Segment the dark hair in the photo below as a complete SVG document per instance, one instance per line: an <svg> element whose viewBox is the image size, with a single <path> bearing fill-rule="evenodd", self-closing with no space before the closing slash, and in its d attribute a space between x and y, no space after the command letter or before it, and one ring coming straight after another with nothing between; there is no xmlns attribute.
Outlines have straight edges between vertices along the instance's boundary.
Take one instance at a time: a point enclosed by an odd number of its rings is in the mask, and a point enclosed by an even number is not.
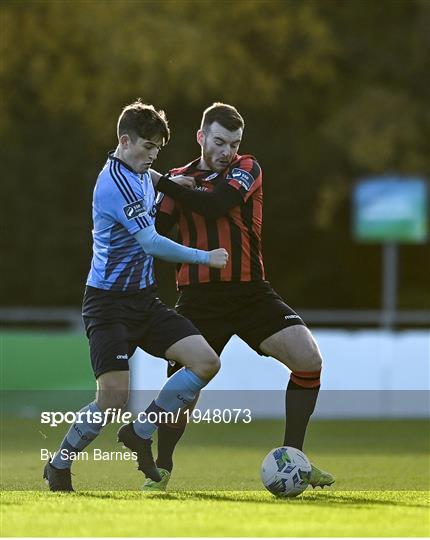
<svg viewBox="0 0 430 540"><path fill-rule="evenodd" d="M215 122L217 122L226 129L230 131L236 131L237 129L244 128L245 124L242 117L235 107L224 103L216 102L206 109L203 114L201 126L202 130L211 126Z"/></svg>
<svg viewBox="0 0 430 540"><path fill-rule="evenodd" d="M128 105L124 108L119 117L117 125L117 134L119 139L124 134L128 134L134 143L138 137L146 139L152 139L158 137L162 137L163 145L168 143L170 135L168 124L164 110L156 111L153 105L144 104L140 98L134 102Z"/></svg>

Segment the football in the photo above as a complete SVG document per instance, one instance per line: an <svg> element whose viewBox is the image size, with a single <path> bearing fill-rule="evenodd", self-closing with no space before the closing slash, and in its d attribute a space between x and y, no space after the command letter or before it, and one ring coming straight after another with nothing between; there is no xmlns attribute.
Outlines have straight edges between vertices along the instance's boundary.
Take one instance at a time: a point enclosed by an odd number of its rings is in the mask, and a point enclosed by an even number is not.
<svg viewBox="0 0 430 540"><path fill-rule="evenodd" d="M296 448L283 446L271 450L264 459L261 468L261 478L264 485L270 492L279 497L294 497L300 494L307 488L309 484L312 467L308 459L304 453Z"/></svg>

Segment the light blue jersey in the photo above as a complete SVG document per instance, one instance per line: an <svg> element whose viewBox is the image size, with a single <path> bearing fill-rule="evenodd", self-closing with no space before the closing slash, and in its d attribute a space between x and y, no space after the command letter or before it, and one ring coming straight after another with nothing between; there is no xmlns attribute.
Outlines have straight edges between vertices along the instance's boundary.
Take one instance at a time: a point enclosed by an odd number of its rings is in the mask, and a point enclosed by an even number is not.
<svg viewBox="0 0 430 540"><path fill-rule="evenodd" d="M154 225L156 209L155 204L155 192L149 171L139 175L111 153L97 180L93 197L93 257L87 281L87 285L100 289L116 291L134 291L145 288L155 283L153 255L147 254L133 236L141 230Z"/></svg>

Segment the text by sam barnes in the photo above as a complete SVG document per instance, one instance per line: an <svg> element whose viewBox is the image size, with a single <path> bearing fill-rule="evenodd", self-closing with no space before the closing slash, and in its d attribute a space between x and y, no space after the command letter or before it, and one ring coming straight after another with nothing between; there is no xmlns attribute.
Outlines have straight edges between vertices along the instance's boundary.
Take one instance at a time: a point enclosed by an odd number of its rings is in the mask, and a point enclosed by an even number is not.
<svg viewBox="0 0 430 540"><path fill-rule="evenodd" d="M86 451L74 452L69 451L63 448L60 452L60 457L65 460L84 461L94 460L95 461L137 461L137 456L136 452L120 451L104 451L99 448L93 448L91 452ZM56 456L57 452L51 452L45 448L41 448L40 453L40 458L42 461L51 460Z"/></svg>

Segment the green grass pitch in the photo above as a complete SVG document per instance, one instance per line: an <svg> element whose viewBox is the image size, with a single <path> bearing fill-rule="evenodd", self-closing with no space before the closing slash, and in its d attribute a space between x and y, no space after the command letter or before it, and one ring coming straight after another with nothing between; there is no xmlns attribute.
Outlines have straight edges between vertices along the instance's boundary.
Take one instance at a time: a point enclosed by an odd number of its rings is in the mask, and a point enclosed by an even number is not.
<svg viewBox="0 0 430 540"><path fill-rule="evenodd" d="M278 445L282 431L282 421L255 421L247 425L191 425L176 452L176 466L168 492L164 494L145 494L138 491L143 479L133 463L121 461L107 462L82 461L75 463L73 480L77 492L73 494L58 494L47 492L41 478L43 463L40 459L40 447L55 449L64 432L64 427L45 429L34 419L9 419L4 422L2 433L2 463L1 536L150 536L416 536L427 537L430 532L429 491L429 422L416 420L378 421L314 421L308 431L306 452L312 461L337 475L335 487L324 490L307 490L297 499L277 499L262 488L259 478L260 463L268 450ZM93 446L106 451L121 450L113 441L117 426L109 426Z"/></svg>

